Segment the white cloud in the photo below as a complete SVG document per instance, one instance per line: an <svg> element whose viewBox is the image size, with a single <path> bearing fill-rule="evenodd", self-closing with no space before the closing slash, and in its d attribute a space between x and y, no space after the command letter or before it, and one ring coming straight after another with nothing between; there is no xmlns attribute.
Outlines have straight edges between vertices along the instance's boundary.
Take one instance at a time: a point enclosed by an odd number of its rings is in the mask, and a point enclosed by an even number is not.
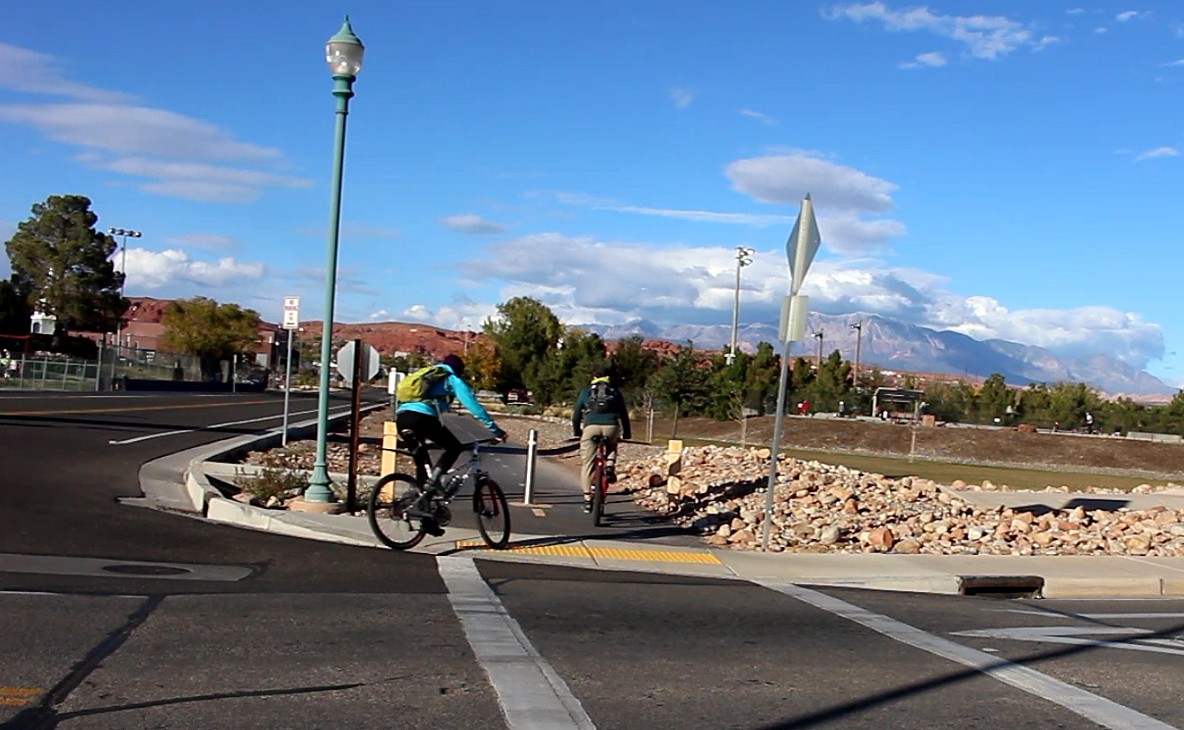
<svg viewBox="0 0 1184 730"><path fill-rule="evenodd" d="M901 63L901 68L939 67L947 65L947 59L944 53L938 52L930 52L917 55L913 61Z"/></svg>
<svg viewBox="0 0 1184 730"><path fill-rule="evenodd" d="M341 228L341 233L346 236L353 238L361 238L398 239L402 237L402 232L396 229L357 223L344 223ZM327 231L318 231L317 235L327 235Z"/></svg>
<svg viewBox="0 0 1184 730"><path fill-rule="evenodd" d="M1165 65L1172 66L1184 66L1184 57L1175 61L1171 62Z"/></svg>
<svg viewBox="0 0 1184 730"><path fill-rule="evenodd" d="M1094 29L1095 34L1106 34L1108 31L1108 27L1100 26Z"/></svg>
<svg viewBox="0 0 1184 730"><path fill-rule="evenodd" d="M496 306L472 302L463 302L441 307L434 311L421 304L412 305L395 317L383 310L373 314L382 316L372 321L389 321L393 319L401 322L418 323L455 330L481 331L483 323L497 314Z"/></svg>
<svg viewBox="0 0 1184 730"><path fill-rule="evenodd" d="M740 109L739 114L755 119L768 126L776 126L779 124L778 120L768 115L761 112L749 109Z"/></svg>
<svg viewBox="0 0 1184 730"><path fill-rule="evenodd" d="M240 247L240 242L236 238L227 235L207 233L190 233L177 236L166 238L165 243L217 252L233 251Z"/></svg>
<svg viewBox="0 0 1184 730"><path fill-rule="evenodd" d="M509 227L486 219L476 214L460 214L441 218L439 222L446 227L459 232L476 235L500 234L509 231Z"/></svg>
<svg viewBox="0 0 1184 730"><path fill-rule="evenodd" d="M158 251L130 247L126 250L127 262L127 278L126 287L130 293L140 291L171 290L185 284L212 287L218 287L233 283L243 283L261 280L265 273L265 267L259 263L238 263L231 257L225 257L213 262L195 260L187 253L179 249L170 249Z"/></svg>
<svg viewBox="0 0 1184 730"><path fill-rule="evenodd" d="M1066 10L1066 14L1073 15L1080 15L1086 12L1084 8L1074 7L1075 8L1070 8Z"/></svg>
<svg viewBox="0 0 1184 730"><path fill-rule="evenodd" d="M893 10L885 3L878 0L874 2L850 4L836 6L823 15L829 19L846 19L856 22L872 21L881 23L888 31L924 31L962 43L973 58L994 60L1021 48L1037 49L1060 40L1053 36L1035 38L1031 26L1002 16L988 16L984 15L960 16L935 14L926 7L915 7L902 10Z"/></svg>
<svg viewBox="0 0 1184 730"><path fill-rule="evenodd" d="M95 102L119 102L129 100L131 95L109 91L68 80L56 59L50 55L0 42L0 87L18 91L39 94L61 96Z"/></svg>
<svg viewBox="0 0 1184 730"><path fill-rule="evenodd" d="M253 202L269 187L303 188L312 184L310 180L270 172L196 162L182 162L139 157L108 158L92 152L74 158L93 168L106 170L134 177L150 178L149 182L140 185L139 189L146 193L200 202L241 204Z"/></svg>
<svg viewBox="0 0 1184 730"><path fill-rule="evenodd" d="M1162 146L1144 151L1136 155L1135 159L1138 161L1166 157L1174 157L1179 156L1180 152L1176 147L1168 146Z"/></svg>
<svg viewBox="0 0 1184 730"><path fill-rule="evenodd" d="M610 206L592 206L598 209L699 222L748 225L759 227L778 224L791 223L795 219L791 216L772 214L756 214L677 209L669 209L619 204Z"/></svg>
<svg viewBox="0 0 1184 730"><path fill-rule="evenodd" d="M730 163L725 170L734 190L747 194L762 202L796 206L809 192L818 207L869 212L885 212L893 207L891 193L898 187L894 184L851 168L803 153L796 153L743 159Z"/></svg>
<svg viewBox="0 0 1184 730"><path fill-rule="evenodd" d="M0 105L0 122L30 126L49 140L82 149L73 159L91 167L149 180L138 188L147 193L204 202L241 203L256 200L266 189L278 187L306 187L310 181L279 172L286 165L285 156L278 148L237 141L230 132L215 125L174 112L130 103L130 95L106 91L67 80L54 57L0 42L0 87L67 97L68 103L25 103Z"/></svg>
<svg viewBox="0 0 1184 730"><path fill-rule="evenodd" d="M486 249L480 258L463 263L462 269L477 287L497 286L501 301L513 296L531 296L545 303L565 323L621 324L640 317L664 325L694 323L728 323L735 293L735 251L730 246L659 248L644 243L614 242L549 233L516 238ZM811 310L831 314L859 312L875 313L935 329L958 331L979 339L996 338L1045 347L1064 356L1104 351L1139 368L1164 354L1161 327L1143 322L1138 316L1107 307L1011 310L993 298L981 295L965 296L950 291L947 278L931 272L892 266L879 259L816 260L801 292L810 297ZM742 275L742 316L746 322L777 322L788 279L784 248L780 243L759 249ZM433 311L416 304L398 315L401 321L419 321L445 327L479 327L493 308L469 302Z"/></svg>
<svg viewBox="0 0 1184 730"><path fill-rule="evenodd" d="M1146 11L1129 10L1118 13L1115 17L1116 22L1126 23L1132 20L1143 18L1150 15L1150 13Z"/></svg>
<svg viewBox="0 0 1184 730"><path fill-rule="evenodd" d="M680 87L673 87L668 90L669 96L678 108L686 108L691 105L695 97L694 92L688 89Z"/></svg>
<svg viewBox="0 0 1184 730"><path fill-rule="evenodd" d="M699 222L761 227L787 223L792 224L794 217L786 214L759 214L681 209L675 209L630 205L610 198L558 191L550 191L549 194L562 204L585 207L593 209Z"/></svg>
<svg viewBox="0 0 1184 730"><path fill-rule="evenodd" d="M228 132L214 125L165 110L139 106L91 103L71 103L67 104L20 104L0 106L0 120L33 126L51 140L92 150L99 150L119 155L141 155L186 160L220 160L273 163L282 162L283 154L276 148L238 142Z"/></svg>

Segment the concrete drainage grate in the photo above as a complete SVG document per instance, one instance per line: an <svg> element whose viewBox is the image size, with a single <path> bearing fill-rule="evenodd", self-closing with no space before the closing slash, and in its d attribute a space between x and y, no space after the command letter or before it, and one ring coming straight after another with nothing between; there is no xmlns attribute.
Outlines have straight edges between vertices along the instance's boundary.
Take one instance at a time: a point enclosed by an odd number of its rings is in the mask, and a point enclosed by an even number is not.
<svg viewBox="0 0 1184 730"><path fill-rule="evenodd" d="M1040 598L1044 585L1044 579L1040 576L1024 576L990 575L988 576L960 576L960 595L1005 599Z"/></svg>

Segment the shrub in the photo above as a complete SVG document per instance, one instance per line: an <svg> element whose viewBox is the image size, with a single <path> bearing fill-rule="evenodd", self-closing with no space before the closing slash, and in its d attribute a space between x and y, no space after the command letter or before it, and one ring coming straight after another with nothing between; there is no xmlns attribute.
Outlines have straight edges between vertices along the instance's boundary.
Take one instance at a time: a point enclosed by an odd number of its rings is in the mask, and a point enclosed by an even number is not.
<svg viewBox="0 0 1184 730"><path fill-rule="evenodd" d="M309 485L309 477L306 472L274 466L263 466L259 471L251 474L237 473L234 482L236 486L262 504L267 505L274 499L282 499L301 494Z"/></svg>

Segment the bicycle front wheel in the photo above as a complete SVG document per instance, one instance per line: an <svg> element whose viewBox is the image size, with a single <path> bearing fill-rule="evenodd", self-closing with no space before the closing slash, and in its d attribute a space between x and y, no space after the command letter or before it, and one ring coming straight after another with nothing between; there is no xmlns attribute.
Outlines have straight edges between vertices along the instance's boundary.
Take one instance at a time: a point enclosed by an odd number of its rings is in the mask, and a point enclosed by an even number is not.
<svg viewBox="0 0 1184 730"><path fill-rule="evenodd" d="M491 479L485 478L477 481L473 495L473 507L480 533L487 546L496 549L503 549L507 546L510 536L510 517L507 501L499 485Z"/></svg>
<svg viewBox="0 0 1184 730"><path fill-rule="evenodd" d="M409 475L396 473L383 476L374 486L368 502L367 515L370 526L377 539L392 549L401 550L410 549L419 543L426 534L420 518L408 515L422 493L417 481Z"/></svg>

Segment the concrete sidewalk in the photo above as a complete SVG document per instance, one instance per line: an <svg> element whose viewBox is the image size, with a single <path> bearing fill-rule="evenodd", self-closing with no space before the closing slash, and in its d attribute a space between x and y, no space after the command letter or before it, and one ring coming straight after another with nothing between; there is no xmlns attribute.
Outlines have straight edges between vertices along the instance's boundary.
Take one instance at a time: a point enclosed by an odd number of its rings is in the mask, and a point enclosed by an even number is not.
<svg viewBox="0 0 1184 730"><path fill-rule="evenodd" d="M1137 598L1184 597L1184 558L1152 558L1109 556L1023 556L765 553L697 547L673 547L645 542L514 533L509 550L487 550L476 531L450 526L442 538L427 537L413 552L439 554L467 553L483 559L532 562L586 568L842 587L970 595L1034 595L1052 598L1116 597ZM206 471L234 469L233 465L205 463L245 449L265 447L264 440L278 438L278 431L269 434L245 436L172 455L146 464L139 472L144 499L134 501L149 507L188 513L211 521L291 536L385 549L372 534L365 515L325 514L257 508L227 498L206 479ZM1072 494L1010 493L1027 504L1047 499L1072 498ZM526 508L512 506L511 523L522 524L525 520L514 520L515 512ZM295 429L315 427L315 421L295 425ZM1003 498L990 492L989 500Z"/></svg>

